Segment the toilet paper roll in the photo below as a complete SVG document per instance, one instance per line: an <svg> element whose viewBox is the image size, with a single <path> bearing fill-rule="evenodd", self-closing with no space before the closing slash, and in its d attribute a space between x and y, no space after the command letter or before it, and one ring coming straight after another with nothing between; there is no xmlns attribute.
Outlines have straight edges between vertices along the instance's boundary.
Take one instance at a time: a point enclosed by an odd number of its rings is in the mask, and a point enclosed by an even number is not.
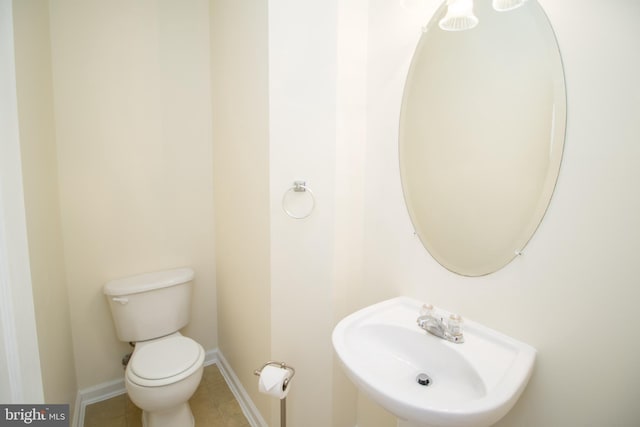
<svg viewBox="0 0 640 427"><path fill-rule="evenodd" d="M287 395L290 389L290 385L284 388L284 382L289 376L289 370L278 367L269 365L264 367L260 373L259 380L259 392L281 399L284 399Z"/></svg>

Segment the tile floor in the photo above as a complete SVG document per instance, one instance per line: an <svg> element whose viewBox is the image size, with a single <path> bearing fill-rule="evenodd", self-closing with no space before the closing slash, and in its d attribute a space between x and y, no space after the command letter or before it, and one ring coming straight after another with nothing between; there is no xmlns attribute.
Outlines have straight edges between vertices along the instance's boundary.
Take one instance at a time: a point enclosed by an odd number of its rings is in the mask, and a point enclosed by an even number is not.
<svg viewBox="0 0 640 427"><path fill-rule="evenodd" d="M191 408L194 414L196 427L249 427L250 425L244 416L239 405L227 385L216 364L205 367L201 384L190 401ZM85 410L84 427L141 427L141 410L130 401L127 395L123 394L110 399L87 406Z"/></svg>

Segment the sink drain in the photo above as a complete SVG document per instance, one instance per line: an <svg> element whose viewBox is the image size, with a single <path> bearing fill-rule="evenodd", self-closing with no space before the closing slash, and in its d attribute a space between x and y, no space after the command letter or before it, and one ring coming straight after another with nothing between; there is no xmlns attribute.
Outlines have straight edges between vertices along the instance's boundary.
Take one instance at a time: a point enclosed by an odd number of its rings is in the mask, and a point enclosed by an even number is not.
<svg viewBox="0 0 640 427"><path fill-rule="evenodd" d="M417 375L416 379L417 383L423 386L430 386L433 382L433 381L428 375L424 373L421 373Z"/></svg>

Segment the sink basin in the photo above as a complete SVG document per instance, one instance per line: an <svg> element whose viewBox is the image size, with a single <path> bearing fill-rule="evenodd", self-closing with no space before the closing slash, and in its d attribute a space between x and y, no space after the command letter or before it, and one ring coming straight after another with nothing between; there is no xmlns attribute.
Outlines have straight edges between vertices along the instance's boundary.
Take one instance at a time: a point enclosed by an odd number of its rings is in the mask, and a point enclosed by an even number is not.
<svg viewBox="0 0 640 427"><path fill-rule="evenodd" d="M332 337L334 349L348 377L366 395L400 419L400 426L487 427L495 423L512 408L529 380L534 365L536 350L530 346L465 318L463 323L464 343L453 343L432 335L418 327L416 323L422 302L406 297L399 297L364 308L346 317L336 325Z"/></svg>

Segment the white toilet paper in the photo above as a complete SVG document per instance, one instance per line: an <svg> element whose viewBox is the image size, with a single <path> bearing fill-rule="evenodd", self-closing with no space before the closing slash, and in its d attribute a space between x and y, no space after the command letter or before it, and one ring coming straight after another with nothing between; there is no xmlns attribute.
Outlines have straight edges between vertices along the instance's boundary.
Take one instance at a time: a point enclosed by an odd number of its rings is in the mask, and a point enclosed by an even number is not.
<svg viewBox="0 0 640 427"><path fill-rule="evenodd" d="M259 391L268 395L282 399L286 397L289 391L290 385L284 390L284 381L288 378L289 374L288 370L279 367L268 365L263 368L259 377Z"/></svg>

